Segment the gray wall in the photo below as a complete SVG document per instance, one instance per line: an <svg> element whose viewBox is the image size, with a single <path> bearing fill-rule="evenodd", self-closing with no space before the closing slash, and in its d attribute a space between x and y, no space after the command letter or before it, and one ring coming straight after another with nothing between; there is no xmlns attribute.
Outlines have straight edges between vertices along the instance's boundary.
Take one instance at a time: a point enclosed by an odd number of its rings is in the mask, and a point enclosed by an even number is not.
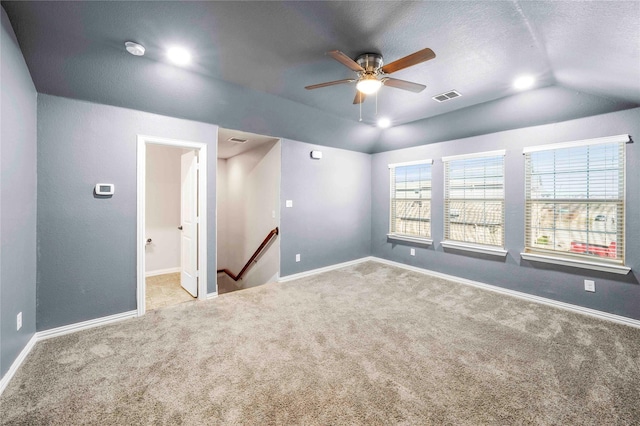
<svg viewBox="0 0 640 426"><path fill-rule="evenodd" d="M372 254L378 257L548 298L633 318L640 319L640 286L638 282L640 275L640 184L640 108L540 126L519 129L381 153L372 156ZM521 260L520 255L524 248L524 161L522 147L615 135L627 133L639 141L627 145L626 264L633 270L625 276L553 265L545 265ZM506 215L505 224L507 260L496 260L479 255L445 252L439 242L443 240L443 202L444 188L442 156L486 151L506 148L505 164L506 168ZM410 245L387 241L389 210L389 177L388 164L424 158L434 158L433 174L432 229L434 245L428 248L416 247L416 257L410 256ZM588 293L584 291L583 279L595 279L596 293Z"/></svg>
<svg viewBox="0 0 640 426"><path fill-rule="evenodd" d="M0 58L1 73L0 144L0 359L0 376L4 375L35 332L36 324L35 300L36 296L36 113L37 94L4 9L1 10ZM23 323L22 329L16 332L16 315L22 311Z"/></svg>
<svg viewBox="0 0 640 426"><path fill-rule="evenodd" d="M208 240L209 293L215 291L215 239L215 211L217 126L116 107L95 104L45 95L38 95L38 205L37 330L43 330L136 309L136 135L140 134L209 143L208 157L209 191ZM97 182L115 183L116 192L112 198L94 198L93 189Z"/></svg>
<svg viewBox="0 0 640 426"><path fill-rule="evenodd" d="M370 255L371 231L371 156L366 154L287 140L283 140L282 147L281 204L281 276L284 276L351 260ZM310 151L315 149L322 151L324 157L320 160L310 159ZM289 208L285 207L285 200L293 200L293 207ZM295 262L296 253L301 254L301 262Z"/></svg>

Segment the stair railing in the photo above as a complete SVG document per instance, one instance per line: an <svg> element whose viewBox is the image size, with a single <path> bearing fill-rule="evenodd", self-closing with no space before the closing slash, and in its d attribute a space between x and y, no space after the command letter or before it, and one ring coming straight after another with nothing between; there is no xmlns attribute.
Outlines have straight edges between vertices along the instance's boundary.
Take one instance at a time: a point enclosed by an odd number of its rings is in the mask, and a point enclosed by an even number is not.
<svg viewBox="0 0 640 426"><path fill-rule="evenodd" d="M258 258L261 253L269 244L273 238L279 234L279 228L277 227L272 230L269 233L258 248L244 266L240 272L237 276L227 269L221 269L217 270L217 273L225 273L231 278L235 281L240 280L245 273L249 268L254 261Z"/></svg>

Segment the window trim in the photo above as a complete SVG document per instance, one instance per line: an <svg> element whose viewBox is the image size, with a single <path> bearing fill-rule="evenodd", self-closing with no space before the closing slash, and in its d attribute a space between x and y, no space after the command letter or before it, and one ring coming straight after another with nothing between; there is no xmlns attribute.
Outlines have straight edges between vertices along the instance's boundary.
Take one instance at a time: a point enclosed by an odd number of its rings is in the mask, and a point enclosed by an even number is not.
<svg viewBox="0 0 640 426"><path fill-rule="evenodd" d="M632 269L625 265L623 260L618 262L601 260L587 256L574 258L571 253L553 252L546 254L540 250L526 251L531 249L525 245L524 251L520 253L522 259L535 262L555 264L565 266L599 271L624 275L628 274ZM523 148L523 155L530 153L544 151L596 145L602 144L625 143L633 143L633 140L629 134L621 134L607 137L595 138L532 146ZM627 186L626 153L623 161L624 183L625 190L623 202L624 206L624 230L625 244L624 249L626 252L627 197L626 190ZM527 229L526 217L527 213L526 208L527 197L526 184L526 171L525 173L525 212L525 242Z"/></svg>
<svg viewBox="0 0 640 426"><path fill-rule="evenodd" d="M485 254L502 257L506 257L509 251L498 246L484 245L462 242L455 241L451 240L445 240L440 243L444 248L448 248L453 249L473 252Z"/></svg>
<svg viewBox="0 0 640 426"><path fill-rule="evenodd" d="M607 137L596 138L573 141L526 147L523 150L523 155L529 153L550 150L587 146L599 144L618 143L633 143L632 137L628 134L623 134L619 135Z"/></svg>
<svg viewBox="0 0 640 426"><path fill-rule="evenodd" d="M394 233L388 233L386 238L393 240L408 242L425 245L433 245L433 240L428 238L424 238Z"/></svg>
<svg viewBox="0 0 640 426"><path fill-rule="evenodd" d="M454 160L462 160L478 158L498 156L506 156L506 150L495 150L493 151L477 152L465 154L449 156L442 157L442 163Z"/></svg>
<svg viewBox="0 0 640 426"><path fill-rule="evenodd" d="M409 162L394 163L388 164L388 169L406 166L418 165L423 164L428 164L433 165L433 159L423 159L425 160L407 161Z"/></svg>
<svg viewBox="0 0 640 426"><path fill-rule="evenodd" d="M429 245L433 244L433 240L430 238L414 236L391 232L392 214L391 207L389 213L389 233L387 233L387 238L394 240L401 241L410 242L418 244ZM433 166L433 159L422 159L424 160L407 161L409 162L392 163L388 164L388 169L390 170L398 167L420 165L428 165ZM389 179L389 201L393 200L393 186ZM429 219L430 232L428 233L432 234L432 223ZM429 198L429 202L432 208L432 198ZM433 168L430 172L433 173Z"/></svg>
<svg viewBox="0 0 640 426"><path fill-rule="evenodd" d="M623 265L603 262L590 261L579 259L572 259L565 257L546 255L535 253L522 252L520 254L522 259L530 261L555 264L565 266L580 268L625 275L631 271L631 268Z"/></svg>
<svg viewBox="0 0 640 426"><path fill-rule="evenodd" d="M444 172L443 181L444 185L443 198L443 206L444 212L443 219L444 235L446 235L446 229L448 219L446 213L447 194L446 163L451 161L490 157L494 157L503 156L503 196L502 201L503 205L502 220L503 235L502 242L502 246L497 246L486 244L479 244L462 241L444 239L441 243L442 247L488 254L500 256L506 256L508 252L505 247L506 241L506 170L506 164L505 160L506 154L506 150L495 150L442 157L442 162L444 166Z"/></svg>

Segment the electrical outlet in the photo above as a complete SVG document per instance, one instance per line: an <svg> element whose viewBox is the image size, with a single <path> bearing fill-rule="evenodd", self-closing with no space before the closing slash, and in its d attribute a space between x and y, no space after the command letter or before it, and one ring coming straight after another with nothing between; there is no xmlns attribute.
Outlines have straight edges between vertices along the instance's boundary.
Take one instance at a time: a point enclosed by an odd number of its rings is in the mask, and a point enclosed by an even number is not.
<svg viewBox="0 0 640 426"><path fill-rule="evenodd" d="M289 208L293 206L293 201L291 200L286 200L285 205L288 209Z"/></svg>
<svg viewBox="0 0 640 426"><path fill-rule="evenodd" d="M584 280L584 285L585 291L591 292L595 292L595 281L591 280Z"/></svg>
<svg viewBox="0 0 640 426"><path fill-rule="evenodd" d="M413 248L410 249L410 254L411 256L415 256L415 249Z"/></svg>
<svg viewBox="0 0 640 426"><path fill-rule="evenodd" d="M296 262L300 262L300 254L296 254L295 260Z"/></svg>
<svg viewBox="0 0 640 426"><path fill-rule="evenodd" d="M272 210L272 218L275 218L276 216L276 211L274 210Z"/></svg>
<svg viewBox="0 0 640 426"><path fill-rule="evenodd" d="M21 329L22 325L22 312L19 312L17 315L17 331Z"/></svg>

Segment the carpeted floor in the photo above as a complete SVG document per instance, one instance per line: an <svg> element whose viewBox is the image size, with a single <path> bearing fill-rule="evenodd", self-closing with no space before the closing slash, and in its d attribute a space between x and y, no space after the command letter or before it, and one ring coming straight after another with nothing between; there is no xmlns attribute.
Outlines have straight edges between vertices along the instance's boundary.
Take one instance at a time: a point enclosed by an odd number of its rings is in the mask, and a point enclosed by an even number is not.
<svg viewBox="0 0 640 426"><path fill-rule="evenodd" d="M46 425L221 424L364 424L477 425L481 424L590 425L637 425L640 421L640 330L371 262L364 263L287 283L272 284L223 295L207 302L182 304L150 312L144 317L44 341L37 344L0 399L2 424Z"/></svg>

